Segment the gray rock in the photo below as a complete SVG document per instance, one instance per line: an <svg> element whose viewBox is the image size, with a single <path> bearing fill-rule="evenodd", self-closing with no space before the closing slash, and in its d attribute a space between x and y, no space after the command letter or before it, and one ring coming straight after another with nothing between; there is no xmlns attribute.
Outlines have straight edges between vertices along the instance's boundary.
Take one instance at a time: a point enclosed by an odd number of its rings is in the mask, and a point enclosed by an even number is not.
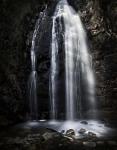
<svg viewBox="0 0 117 150"><path fill-rule="evenodd" d="M82 124L88 124L88 122L84 120L84 121L79 122Z"/></svg>
<svg viewBox="0 0 117 150"><path fill-rule="evenodd" d="M94 138L96 138L96 134L92 132L88 132L88 136Z"/></svg>
<svg viewBox="0 0 117 150"><path fill-rule="evenodd" d="M94 142L83 142L83 144L85 147L89 147L93 148L96 147L96 143Z"/></svg>
<svg viewBox="0 0 117 150"><path fill-rule="evenodd" d="M70 129L66 131L66 134L67 136L71 136L75 135L75 131L72 129Z"/></svg>
<svg viewBox="0 0 117 150"><path fill-rule="evenodd" d="M87 130L82 128L78 131L80 134L84 134L86 131Z"/></svg>
<svg viewBox="0 0 117 150"><path fill-rule="evenodd" d="M65 135L64 137L71 141L72 142L73 142L73 138Z"/></svg>

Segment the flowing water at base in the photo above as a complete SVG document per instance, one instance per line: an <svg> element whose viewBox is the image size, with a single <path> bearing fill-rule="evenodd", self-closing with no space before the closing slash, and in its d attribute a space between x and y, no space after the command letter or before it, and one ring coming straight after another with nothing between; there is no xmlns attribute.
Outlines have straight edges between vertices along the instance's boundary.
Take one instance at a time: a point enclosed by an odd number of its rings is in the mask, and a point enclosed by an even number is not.
<svg viewBox="0 0 117 150"><path fill-rule="evenodd" d="M93 132L91 133L96 134L96 137L99 138L110 138L116 136L116 129L112 129L111 127L107 127L105 124L100 121L92 120L86 120L84 121L88 123L87 124L83 124L84 120L74 121L54 121L41 120L37 121L29 121L23 124L18 125L17 127L25 129L35 129L35 130L37 129L46 128L54 130L59 132L63 134L66 134L66 131L70 129L73 129L75 132L75 137L79 139L82 139L87 137L88 133L89 132ZM80 129L85 129L86 131L84 135L80 133L79 134Z"/></svg>

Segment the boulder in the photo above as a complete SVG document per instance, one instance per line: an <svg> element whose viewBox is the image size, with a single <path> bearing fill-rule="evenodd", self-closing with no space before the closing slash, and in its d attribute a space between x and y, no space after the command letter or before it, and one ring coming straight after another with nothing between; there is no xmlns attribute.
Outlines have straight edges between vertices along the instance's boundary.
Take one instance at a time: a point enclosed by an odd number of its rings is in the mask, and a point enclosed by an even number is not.
<svg viewBox="0 0 117 150"><path fill-rule="evenodd" d="M73 142L73 138L65 135L64 137L72 142Z"/></svg>
<svg viewBox="0 0 117 150"><path fill-rule="evenodd" d="M82 128L78 131L80 134L84 134L86 131L86 129Z"/></svg>
<svg viewBox="0 0 117 150"><path fill-rule="evenodd" d="M96 138L96 134L92 132L88 132L88 136L94 138Z"/></svg>
<svg viewBox="0 0 117 150"><path fill-rule="evenodd" d="M88 122L86 121L82 121L79 123L84 124L86 124L87 126Z"/></svg>
<svg viewBox="0 0 117 150"><path fill-rule="evenodd" d="M66 131L66 136L67 136L71 137L75 135L75 133L74 129L70 129Z"/></svg>

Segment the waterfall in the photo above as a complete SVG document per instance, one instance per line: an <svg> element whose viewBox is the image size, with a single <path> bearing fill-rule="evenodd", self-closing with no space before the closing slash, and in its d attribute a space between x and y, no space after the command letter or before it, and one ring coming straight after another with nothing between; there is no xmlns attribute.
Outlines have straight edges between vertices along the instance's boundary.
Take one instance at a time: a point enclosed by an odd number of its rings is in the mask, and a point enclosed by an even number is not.
<svg viewBox="0 0 117 150"><path fill-rule="evenodd" d="M41 37L40 32L40 27L45 17L46 13L47 6L46 8L45 6L45 10L44 8L43 12L40 12L39 16L36 22L35 28L33 34L32 41L32 45L30 50L31 62L31 72L29 78L28 84L29 96L29 100L30 112L30 116L31 120L38 120L38 107L37 92L37 69L36 71L37 63L37 53L38 47L39 49L37 42L38 44L37 40L38 42L40 35Z"/></svg>
<svg viewBox="0 0 117 150"><path fill-rule="evenodd" d="M95 106L95 85L94 76L91 64L91 56L88 50L88 48L86 40L86 34L81 21L79 14L75 12L75 10L68 4L67 0L60 0L57 5L53 16L52 32L52 36L51 57L51 108L51 113L52 119L56 119L57 117L57 92L56 79L58 75L58 66L59 44L59 39L58 35L60 34L64 34L64 40L63 38L64 48L63 50L65 54L65 80L66 100L66 119L69 120L74 120L79 118L82 117L83 105L82 100L84 99L84 95L87 102L87 104L91 107L88 109L93 109ZM85 95L83 92L84 87L85 89ZM60 33L61 29L63 31Z"/></svg>
<svg viewBox="0 0 117 150"><path fill-rule="evenodd" d="M30 108L30 113L31 119L37 120L38 118L38 112L37 107L38 109L37 102L37 78L36 63L36 58L37 60L36 55L35 42L38 30L39 30L40 18L39 18L36 24L35 29L33 34L32 43L30 54L31 56L31 73L29 79L29 92Z"/></svg>
<svg viewBox="0 0 117 150"><path fill-rule="evenodd" d="M56 79L58 66L57 62L58 48L57 37L55 29L55 20L53 17L53 21L52 36L52 43L51 47L52 45L51 58L51 77L50 75L51 79L51 83L50 81L51 85L50 87L51 89L51 119L54 119L52 120L56 119L57 108L56 105L56 97L57 99L56 94L56 90L57 88L56 83Z"/></svg>

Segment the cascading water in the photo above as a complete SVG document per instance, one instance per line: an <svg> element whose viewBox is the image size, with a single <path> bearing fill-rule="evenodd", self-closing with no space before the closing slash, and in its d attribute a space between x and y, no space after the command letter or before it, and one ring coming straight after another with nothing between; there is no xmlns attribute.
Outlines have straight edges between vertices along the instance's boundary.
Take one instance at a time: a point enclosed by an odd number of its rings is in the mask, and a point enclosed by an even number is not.
<svg viewBox="0 0 117 150"><path fill-rule="evenodd" d="M51 79L50 83L51 95L51 119L55 120L56 118L57 109L56 104L56 87L57 89L56 83L56 79L58 64L55 62L57 61L58 49L57 37L55 29L55 18L53 18L53 22L52 35L52 43L51 47L52 45L51 60L51 74L50 72L51 76L50 74Z"/></svg>
<svg viewBox="0 0 117 150"><path fill-rule="evenodd" d="M95 110L95 82L92 67L92 59L87 47L86 36L79 14L75 12L72 7L68 4L67 0L62 0L58 2L55 10L54 15L52 19L52 31L51 54L51 63L50 82L49 86L50 86L51 110L51 119L53 120L47 121L43 119L38 121L38 108L37 103L38 105L37 98L37 70L36 72L37 63L36 59L37 55L37 51L40 47L40 39L44 39L46 35L42 36L41 35L46 32L42 32L47 26L45 19L47 15L45 13L46 10L40 15L35 27L33 35L31 51L31 72L29 82L30 111L31 121L27 122L23 126L34 128L35 129L39 127L51 128L59 132L63 131L67 131L72 128L75 132L75 135L82 139L83 137L86 139L89 132L95 133L97 137L112 133L115 133L107 127L101 122L87 119L82 115L86 114L87 110ZM65 103L66 109L65 113L66 119L65 121L57 121L60 116L59 112L64 109L64 104L63 106L64 101L60 103L59 98L64 96L64 95L61 96L59 95L61 91L64 93L64 87L65 87ZM87 131L82 135L80 132L83 127ZM62 82L63 86L59 86L62 84L58 82ZM63 80L60 79L62 74ZM61 110L60 106L63 105ZM64 66L60 66L61 63ZM37 120L33 122L32 120Z"/></svg>
<svg viewBox="0 0 117 150"><path fill-rule="evenodd" d="M55 13L53 17L52 26L52 37L51 52L51 65L50 80L50 87L51 103L51 119L54 120L56 119L57 115L57 84L58 70L59 66L58 65L58 57L59 43L58 45L59 39L59 34L61 34L60 32L62 29L61 22L57 27L56 16L57 14L55 10Z"/></svg>
<svg viewBox="0 0 117 150"><path fill-rule="evenodd" d="M30 52L31 60L31 72L28 83L29 94L29 98L30 112L30 116L31 120L38 120L38 109L37 94L37 73L36 69L37 61L36 55L38 48L38 43L37 45L40 35L39 36L40 31L39 33L40 30L39 30L43 20L44 20L46 12L47 7L45 7L44 11L39 14L39 17L36 23L34 31L32 40L32 44Z"/></svg>
<svg viewBox="0 0 117 150"><path fill-rule="evenodd" d="M86 36L80 17L78 13L76 13L66 0L61 0L57 5L54 14L53 18L52 33L52 41L51 62L51 109L52 119L55 119L57 114L57 104L56 100L57 96L57 91L56 80L58 69L58 51L59 53L58 35L60 34L64 34L64 39L63 39L65 55L65 77L66 99L66 119L69 120L74 120L81 117L82 113L82 100L83 98L82 85L84 85L86 90L87 95L86 93L87 100L90 105L90 109L93 109L95 106L94 98L95 92L95 86L94 77L91 65L91 55L89 54L86 40ZM58 32L61 30L56 28L62 28L62 32L60 33Z"/></svg>
<svg viewBox="0 0 117 150"><path fill-rule="evenodd" d="M92 68L92 59L87 47L86 36L79 14L75 12L72 7L68 4L67 0L60 0L57 5L52 20L52 32L51 55L51 64L50 81L50 85L51 111L51 121L41 120L37 121L38 118L37 95L37 73L36 68L37 64L36 59L37 54L37 50L39 47L41 34L43 34L43 29L48 26L46 21L43 22L45 16L45 12L40 16L36 24L34 33L33 35L31 51L31 72L29 82L30 111L31 115L30 115L32 120L27 122L22 126L30 127L34 127L34 129L42 127L51 128L59 132L64 131L66 132L67 130L72 129L75 131L75 135L82 139L83 137L86 139L89 132L95 133L97 137L106 135L107 133L109 136L111 131L113 135L113 131L111 130L99 121L89 120L84 120L83 115L84 112L95 109L95 82L93 73ZM62 109L64 109L63 101L61 104L59 100L60 97L58 93L63 92L64 94L64 85L65 87L65 100L66 112L65 110L66 121L56 121L59 119L60 111L58 107L62 105ZM83 127L86 131L86 133L82 135L80 132ZM64 84L62 82L63 87L61 86L58 87L58 82L65 81ZM64 65L60 67L60 61ZM63 79L60 81L61 75L61 71ZM42 27L40 30L40 23ZM36 121L31 121L35 119Z"/></svg>
<svg viewBox="0 0 117 150"><path fill-rule="evenodd" d="M39 27L39 20L40 20L39 18L35 27L35 29L33 35L32 41L31 54L31 73L29 79L29 90L31 91L29 91L30 107L30 111L31 119L37 120L38 118L37 103L37 78L36 63L36 56L35 45L35 41Z"/></svg>

